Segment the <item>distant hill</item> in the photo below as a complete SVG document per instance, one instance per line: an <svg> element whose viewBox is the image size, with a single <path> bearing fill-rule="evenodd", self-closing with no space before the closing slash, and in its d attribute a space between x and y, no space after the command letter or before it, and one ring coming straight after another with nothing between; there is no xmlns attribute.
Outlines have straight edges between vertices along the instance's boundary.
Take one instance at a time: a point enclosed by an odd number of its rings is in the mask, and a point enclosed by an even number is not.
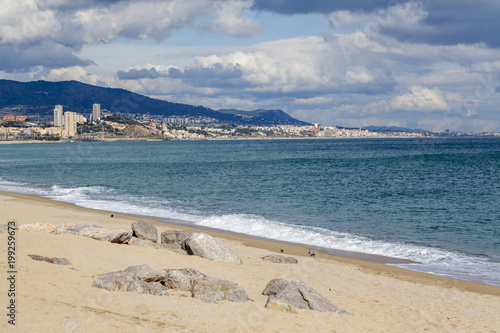
<svg viewBox="0 0 500 333"><path fill-rule="evenodd" d="M199 116L210 117L223 122L239 124L250 124L271 125L284 124L299 125L308 124L292 117L280 110L272 110L240 111L234 113L217 111L209 108L165 101L151 98L122 89L100 87L82 83L77 81L50 82L46 81L20 82L8 80L0 80L0 114L34 115L49 116L53 114L54 105L62 104L65 110L83 113L91 112L93 103L101 103L101 109L105 109L112 113L146 114L167 116Z"/></svg>
<svg viewBox="0 0 500 333"><path fill-rule="evenodd" d="M250 111L245 111L233 109L220 109L216 111L227 114L250 118L256 121L266 122L270 122L282 124L311 125L305 122L299 121L281 110L277 110L275 109L271 110L261 109Z"/></svg>

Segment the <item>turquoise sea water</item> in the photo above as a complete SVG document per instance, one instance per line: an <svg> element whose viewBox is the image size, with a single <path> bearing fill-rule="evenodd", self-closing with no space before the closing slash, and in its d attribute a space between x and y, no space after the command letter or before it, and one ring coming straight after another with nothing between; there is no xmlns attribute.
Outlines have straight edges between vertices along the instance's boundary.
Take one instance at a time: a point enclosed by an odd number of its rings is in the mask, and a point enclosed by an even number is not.
<svg viewBox="0 0 500 333"><path fill-rule="evenodd" d="M0 145L0 190L40 195L90 208L184 220L195 224L253 235L329 248L383 255L413 260L422 263L399 266L426 272L500 286L500 138L427 139L279 140L78 143L59 143Z"/></svg>

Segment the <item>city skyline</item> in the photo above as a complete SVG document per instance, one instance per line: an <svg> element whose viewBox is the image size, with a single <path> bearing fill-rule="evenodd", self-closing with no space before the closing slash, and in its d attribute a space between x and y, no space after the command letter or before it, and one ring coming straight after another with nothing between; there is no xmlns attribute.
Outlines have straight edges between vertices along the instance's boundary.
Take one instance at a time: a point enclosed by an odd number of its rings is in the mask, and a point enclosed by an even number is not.
<svg viewBox="0 0 500 333"><path fill-rule="evenodd" d="M27 81L42 79L51 81L74 80L106 87L122 88L160 99L214 108L261 109L282 109L294 117L307 122L352 127L381 125L428 129L432 131L500 132L500 49L500 39L497 35L499 3L488 1L381 1L345 3L319 0L309 1L218 0L172 1L49 1L10 1L0 13L0 51L7 60L0 65L0 78Z"/></svg>

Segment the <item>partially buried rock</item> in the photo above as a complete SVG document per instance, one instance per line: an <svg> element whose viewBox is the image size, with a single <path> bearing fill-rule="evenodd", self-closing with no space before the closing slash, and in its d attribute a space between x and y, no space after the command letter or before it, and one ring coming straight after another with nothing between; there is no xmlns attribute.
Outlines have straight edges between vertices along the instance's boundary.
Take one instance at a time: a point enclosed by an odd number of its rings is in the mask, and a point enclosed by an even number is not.
<svg viewBox="0 0 500 333"><path fill-rule="evenodd" d="M164 287L160 282L146 282L142 280L132 280L127 287L127 291L138 294L147 294L161 296L167 296L171 295L166 291L165 285Z"/></svg>
<svg viewBox="0 0 500 333"><path fill-rule="evenodd" d="M169 245L177 245L181 247L183 241L187 238L193 235L193 233L188 231L180 230L170 230L161 233L161 243L163 243Z"/></svg>
<svg viewBox="0 0 500 333"><path fill-rule="evenodd" d="M266 305L269 308L281 309L286 308L285 303L293 307L301 309L308 309L323 312L334 312L338 314L351 314L351 313L335 305L330 301L316 292L315 290L303 282L296 280L291 282L281 279L274 279L269 282L262 294L270 296Z"/></svg>
<svg viewBox="0 0 500 333"><path fill-rule="evenodd" d="M133 234L132 235L140 239L150 240L156 243L158 240L157 229L152 224L147 222L143 220L139 220L131 224L132 230L133 230Z"/></svg>
<svg viewBox="0 0 500 333"><path fill-rule="evenodd" d="M156 271L151 269L148 265L138 265L129 267L123 271L112 272L101 275L93 282L92 286L98 288L114 291L126 291L141 294L148 294L162 296L169 296L168 289L184 291L190 291L193 297L204 301L213 302L224 300L235 302L246 302L248 297L244 289L240 287L236 283L229 281L208 276L194 269L172 269Z"/></svg>
<svg viewBox="0 0 500 333"><path fill-rule="evenodd" d="M68 259L64 258L50 257L46 257L38 255L29 254L28 256L34 260L40 261L44 261L52 264L63 265L71 265L71 263Z"/></svg>
<svg viewBox="0 0 500 333"><path fill-rule="evenodd" d="M93 282L92 286L98 288L105 289L111 291L126 291L141 294L148 294L162 296L168 296L166 289L160 281L164 279L166 275L165 270L157 271L153 270L147 265L130 266L123 271L112 272L101 275Z"/></svg>
<svg viewBox="0 0 500 333"><path fill-rule="evenodd" d="M249 299L245 290L233 282L208 276L194 269L188 268L186 269L171 269L167 270L167 275L164 282L167 288L176 290L189 291L192 293L192 297L211 302L226 300L234 302L245 302Z"/></svg>
<svg viewBox="0 0 500 333"><path fill-rule="evenodd" d="M297 264L298 262L298 260L292 257L287 257L280 255L268 255L263 257L262 256L262 260L274 263L286 263Z"/></svg>
<svg viewBox="0 0 500 333"><path fill-rule="evenodd" d="M220 262L242 265L242 261L232 250L223 245L219 243L212 237L206 234L200 233L195 233L186 239L185 239L182 245L183 249L190 255L194 255L213 260Z"/></svg>
<svg viewBox="0 0 500 333"><path fill-rule="evenodd" d="M108 241L112 243L120 243L118 244L128 243L132 236L130 232L121 230L108 230L101 228L92 227L88 227L79 231L79 235L88 237L97 240L104 241Z"/></svg>
<svg viewBox="0 0 500 333"><path fill-rule="evenodd" d="M98 279L93 282L92 287L104 289L111 291L115 291L126 290L128 286L132 280L131 276L122 271L112 272L101 275Z"/></svg>

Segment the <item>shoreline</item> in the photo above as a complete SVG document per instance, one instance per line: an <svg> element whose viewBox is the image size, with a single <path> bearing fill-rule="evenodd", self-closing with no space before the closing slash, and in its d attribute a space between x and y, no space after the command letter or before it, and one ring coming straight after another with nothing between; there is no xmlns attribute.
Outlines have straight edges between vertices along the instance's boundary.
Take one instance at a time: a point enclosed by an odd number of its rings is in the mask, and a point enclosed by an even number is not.
<svg viewBox="0 0 500 333"><path fill-rule="evenodd" d="M306 258L308 249L313 249L317 252L315 258L329 260L354 266L371 274L390 276L399 280L408 281L425 285L449 288L486 295L500 296L500 287L496 286L425 273L398 267L393 265L398 264L415 263L408 260L350 251L336 250L277 240L191 224L187 221L175 220L137 214L128 214L82 207L74 204L34 195L11 192L0 191L0 196L53 206L72 210L77 212L98 214L109 218L110 214L114 214L114 220L122 219L133 222L141 218L160 228L165 227L172 229L181 229L196 232L204 232L214 237L237 242L247 247L259 249L279 254L281 247L285 249L284 255L300 256ZM6 223L9 221L1 221L0 224ZM21 223L36 223L36 221Z"/></svg>
<svg viewBox="0 0 500 333"><path fill-rule="evenodd" d="M131 232L131 223L143 218L156 227L159 236L163 231L178 230L202 231L213 236L218 243L230 248L244 263L240 265L219 262L166 249L101 241L71 234L14 230L15 254L7 246L7 239L14 236L0 229L0 257L15 263L15 273L9 272L7 260L0 261L2 276L0 280L0 304L15 304L15 311L4 307L4 320L0 321L0 330L9 332L12 326L5 315L8 310L15 319L15 325L21 332L151 332L157 331L180 332L344 332L348 333L369 332L500 332L497 313L500 306L500 287L491 286L436 276L378 263L336 256L319 251L315 257L307 255L307 248L294 244L288 244L174 224L154 218L122 214L84 208L68 203L26 194L0 192L0 225L12 221L17 225L36 223L61 224L95 224L107 230ZM156 271L172 269L193 269L207 276L228 281L242 288L249 300L237 303L227 300L205 301L188 292L170 289L168 295L162 296L134 292L105 290L93 287L94 281L103 274L122 271L128 267L146 264ZM303 282L332 303L353 315L348 315L293 308L288 312L266 307L268 296L262 294L264 289L274 279ZM279 264L261 260L264 256L280 253L280 247L285 249L284 255L296 258L297 264ZM70 265L58 265L31 259L32 255L53 258L65 258ZM15 290L15 297L7 296L9 288Z"/></svg>

